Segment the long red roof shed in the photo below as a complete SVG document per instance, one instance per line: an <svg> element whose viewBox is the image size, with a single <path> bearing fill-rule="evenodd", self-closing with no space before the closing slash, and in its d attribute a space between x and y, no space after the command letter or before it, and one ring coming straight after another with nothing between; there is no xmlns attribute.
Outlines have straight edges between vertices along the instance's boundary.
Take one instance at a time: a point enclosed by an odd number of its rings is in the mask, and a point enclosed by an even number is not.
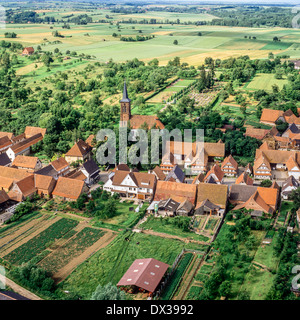
<svg viewBox="0 0 300 320"><path fill-rule="evenodd" d="M163 277L169 266L169 265L152 258L146 259L136 259L121 279L117 285L118 286L130 286L134 285L143 289L149 292L154 292Z"/></svg>

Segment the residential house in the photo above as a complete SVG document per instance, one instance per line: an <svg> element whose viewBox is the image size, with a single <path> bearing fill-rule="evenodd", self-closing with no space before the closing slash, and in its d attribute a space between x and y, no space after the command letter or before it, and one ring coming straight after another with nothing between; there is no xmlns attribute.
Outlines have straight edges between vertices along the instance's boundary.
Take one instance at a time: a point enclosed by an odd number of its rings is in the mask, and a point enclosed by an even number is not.
<svg viewBox="0 0 300 320"><path fill-rule="evenodd" d="M261 119L260 117L260 122L271 125L275 125L277 121L280 121L285 122L290 124L294 123L298 126L300 126L300 118L296 117L292 111L290 109L286 111L280 110L267 109L263 109L262 112Z"/></svg>
<svg viewBox="0 0 300 320"><path fill-rule="evenodd" d="M166 149L162 159L161 168L165 174L169 171L171 171L176 164L183 166L186 172L191 175L197 175L200 173L206 172L208 167L208 163L213 163L215 159L224 157L225 151L225 144L221 141L217 143L189 142L171 141L167 141L165 149Z"/></svg>
<svg viewBox="0 0 300 320"><path fill-rule="evenodd" d="M148 172L151 173L155 175L157 179L158 180L162 180L162 181L166 179L166 176L162 170L159 166L157 166L151 171Z"/></svg>
<svg viewBox="0 0 300 320"><path fill-rule="evenodd" d="M13 142L6 136L4 136L0 138L0 154L5 153L13 144Z"/></svg>
<svg viewBox="0 0 300 320"><path fill-rule="evenodd" d="M156 181L156 175L140 172L130 172L126 171L116 170L115 174L103 185L103 189L112 193L119 193L121 197L130 198L134 198L142 200L152 200L155 191Z"/></svg>
<svg viewBox="0 0 300 320"><path fill-rule="evenodd" d="M38 134L40 134L44 137L46 133L46 129L44 128L28 126L25 128L24 135L25 133L25 138L27 139Z"/></svg>
<svg viewBox="0 0 300 320"><path fill-rule="evenodd" d="M90 135L85 141L85 143L89 145L91 148L95 148L96 144L96 139L95 135Z"/></svg>
<svg viewBox="0 0 300 320"><path fill-rule="evenodd" d="M12 163L12 167L14 167L21 170L25 170L28 172L34 172L42 168L42 164L38 157L32 157L20 155L18 155L14 160Z"/></svg>
<svg viewBox="0 0 300 320"><path fill-rule="evenodd" d="M114 168L113 172L115 172L117 170L130 172L131 170L127 164L120 164Z"/></svg>
<svg viewBox="0 0 300 320"><path fill-rule="evenodd" d="M10 198L11 199L18 202L21 202L27 198L31 198L32 197L36 194L37 190L35 187L34 176L32 173L31 175L15 183L11 190L10 190L8 194Z"/></svg>
<svg viewBox="0 0 300 320"><path fill-rule="evenodd" d="M253 167L249 162L245 168L245 173L247 173L249 175L253 175Z"/></svg>
<svg viewBox="0 0 300 320"><path fill-rule="evenodd" d="M282 199L287 200L291 194L293 190L296 190L300 185L300 183L296 180L294 176L292 175L287 178L282 185L281 191L281 195Z"/></svg>
<svg viewBox="0 0 300 320"><path fill-rule="evenodd" d="M205 176L203 173L198 174L194 179L193 178L192 184L198 184L202 182L204 182Z"/></svg>
<svg viewBox="0 0 300 320"><path fill-rule="evenodd" d="M91 185L99 181L99 177L100 169L96 162L92 159L90 160L89 160L84 163L83 164L80 170L85 176L86 177L85 182L89 185Z"/></svg>
<svg viewBox="0 0 300 320"><path fill-rule="evenodd" d="M239 185L235 184L231 186L230 185L229 202L235 206L234 210L238 210L244 208L248 210L252 210L251 215L256 216L261 216L265 213L268 214L272 214L276 211L278 203L279 194L279 190L275 188L268 188L246 185Z"/></svg>
<svg viewBox="0 0 300 320"><path fill-rule="evenodd" d="M80 140L76 142L72 148L66 153L65 158L68 163L72 163L77 161L81 161L83 162L91 159L91 155L92 147L87 144L87 143L80 139Z"/></svg>
<svg viewBox="0 0 300 320"><path fill-rule="evenodd" d="M8 156L11 160L12 162L16 157L18 155L29 155L30 153L30 147L34 145L40 141L43 140L43 137L41 133L35 134L37 135L32 136L14 144L13 146L9 147L7 151L6 152Z"/></svg>
<svg viewBox="0 0 300 320"><path fill-rule="evenodd" d="M253 185L253 179L250 178L247 172L244 172L236 179L235 184L246 185Z"/></svg>
<svg viewBox="0 0 300 320"><path fill-rule="evenodd" d="M296 70L300 69L300 60L290 60L290 62L294 63L294 69L296 69Z"/></svg>
<svg viewBox="0 0 300 320"><path fill-rule="evenodd" d="M210 214L218 216L223 217L226 209L227 203L228 186L226 185L217 184L203 183L199 183L197 186L197 201L195 209L195 215L201 215Z"/></svg>
<svg viewBox="0 0 300 320"><path fill-rule="evenodd" d="M70 166L68 162L62 157L58 159L51 162L48 166L44 167L36 172L36 174L47 176L51 176L52 177L56 180L61 176L65 176L69 173L70 169Z"/></svg>
<svg viewBox="0 0 300 320"><path fill-rule="evenodd" d="M63 176L67 174L69 172L70 168L69 164L66 160L65 158L61 157L55 160L50 163L53 168L54 168L57 173L58 176Z"/></svg>
<svg viewBox="0 0 300 320"><path fill-rule="evenodd" d="M185 175L183 171L182 171L178 165L176 165L167 175L165 179L165 181L173 181L181 183L183 183L185 179Z"/></svg>
<svg viewBox="0 0 300 320"><path fill-rule="evenodd" d="M52 193L54 199L55 198L62 199L62 200L67 201L76 201L87 189L84 182L79 180L67 178L65 177L59 177L57 181L56 185Z"/></svg>
<svg viewBox="0 0 300 320"><path fill-rule="evenodd" d="M238 164L232 156L233 155L228 155L223 161L221 165L221 169L227 177L228 176L236 176L238 172Z"/></svg>
<svg viewBox="0 0 300 320"><path fill-rule="evenodd" d="M10 132L0 132L0 138L5 137L5 136L9 138L9 140L13 140L12 139L14 136L14 134Z"/></svg>
<svg viewBox="0 0 300 320"><path fill-rule="evenodd" d="M223 172L218 164L215 164L210 171L208 171L204 179L204 182L207 183L221 184L223 182L224 172Z"/></svg>
<svg viewBox="0 0 300 320"><path fill-rule="evenodd" d="M11 166L12 162L11 161L7 155L6 153L2 153L1 155L0 153L0 166L8 167Z"/></svg>
<svg viewBox="0 0 300 320"><path fill-rule="evenodd" d="M256 179L271 179L272 175L272 171L275 170L287 171L289 176L293 174L296 179L299 179L300 175L300 152L293 151L273 150L265 150L257 149L255 158L254 167L254 175Z"/></svg>
<svg viewBox="0 0 300 320"><path fill-rule="evenodd" d="M0 186L3 180L8 179L7 181L12 181L10 182L15 183L31 175L31 173L29 173L24 170L19 170L15 168L0 166Z"/></svg>
<svg viewBox="0 0 300 320"><path fill-rule="evenodd" d="M52 193L56 184L56 180L53 177L44 175L34 174L34 180L35 188L37 189L37 193L41 196L45 196L50 197L52 196Z"/></svg>

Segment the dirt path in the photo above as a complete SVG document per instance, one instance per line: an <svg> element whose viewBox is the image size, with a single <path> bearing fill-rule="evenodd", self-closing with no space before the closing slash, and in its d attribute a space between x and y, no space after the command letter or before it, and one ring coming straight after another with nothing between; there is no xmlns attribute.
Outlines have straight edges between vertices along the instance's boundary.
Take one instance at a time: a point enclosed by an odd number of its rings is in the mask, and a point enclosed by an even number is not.
<svg viewBox="0 0 300 320"><path fill-rule="evenodd" d="M49 227L54 223L60 220L62 218L60 217L55 217L55 218L50 220L46 220L42 225L41 227L40 227L35 231L26 236L20 240L16 242L1 252L0 256L3 257L22 245L22 244L26 243L33 238Z"/></svg>
<svg viewBox="0 0 300 320"><path fill-rule="evenodd" d="M208 245L208 243L207 242L195 240L178 236L174 235L172 235L164 233L157 232L150 230L142 230L142 233L158 236L164 238L177 239L182 241L188 243L190 242L199 244L204 245Z"/></svg>
<svg viewBox="0 0 300 320"><path fill-rule="evenodd" d="M252 264L257 265L270 272L271 272L270 268L269 268L266 266L262 264L255 261L253 261Z"/></svg>
<svg viewBox="0 0 300 320"><path fill-rule="evenodd" d="M0 274L0 281L6 283L7 287L9 287L15 292L31 300L42 300L42 299L31 292L20 286L11 280L4 276Z"/></svg>
<svg viewBox="0 0 300 320"><path fill-rule="evenodd" d="M105 235L86 250L80 255L76 257L72 260L66 265L53 275L54 280L58 283L65 279L74 269L88 258L93 254L99 250L105 247L114 240L114 239L117 235L118 234L111 231L110 231L105 234Z"/></svg>

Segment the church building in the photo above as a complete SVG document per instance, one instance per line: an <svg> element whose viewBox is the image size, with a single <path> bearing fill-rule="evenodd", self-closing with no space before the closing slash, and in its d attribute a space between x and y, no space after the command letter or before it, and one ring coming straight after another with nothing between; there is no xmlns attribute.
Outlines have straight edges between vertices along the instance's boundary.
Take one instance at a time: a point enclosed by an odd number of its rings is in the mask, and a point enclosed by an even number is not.
<svg viewBox="0 0 300 320"><path fill-rule="evenodd" d="M164 127L163 123L159 120L157 116L153 115L132 115L131 112L131 99L128 98L128 94L127 89L126 82L124 82L123 96L121 100L120 101L121 106L120 115L120 121L125 123L121 125L126 127L126 122L129 122L128 126L130 126L133 130L141 128L145 123L148 127L149 130L153 128L158 129L164 129Z"/></svg>

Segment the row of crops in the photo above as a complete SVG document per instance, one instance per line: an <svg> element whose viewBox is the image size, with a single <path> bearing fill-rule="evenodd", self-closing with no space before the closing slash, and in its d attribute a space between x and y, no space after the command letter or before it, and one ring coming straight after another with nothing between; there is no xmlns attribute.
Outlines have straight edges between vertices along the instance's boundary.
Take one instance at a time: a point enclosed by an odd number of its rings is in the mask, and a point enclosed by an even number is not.
<svg viewBox="0 0 300 320"><path fill-rule="evenodd" d="M34 237L27 242L22 245L14 250L4 257L4 259L9 261L10 263L18 265L18 264L25 263L29 261L33 258L38 255L52 244L56 240L60 238L72 229L78 225L78 221L62 218Z"/></svg>
<svg viewBox="0 0 300 320"><path fill-rule="evenodd" d="M106 233L102 231L97 229L86 227L78 233L64 245L58 249L51 255L47 257L41 262L41 266L48 271L54 273L56 272L70 262L73 258L78 256L91 246Z"/></svg>
<svg viewBox="0 0 300 320"><path fill-rule="evenodd" d="M161 297L164 300L171 300L172 298L179 286L182 278L190 263L193 257L193 253L186 253L181 259L178 264L170 278L167 286L166 286L164 291Z"/></svg>

